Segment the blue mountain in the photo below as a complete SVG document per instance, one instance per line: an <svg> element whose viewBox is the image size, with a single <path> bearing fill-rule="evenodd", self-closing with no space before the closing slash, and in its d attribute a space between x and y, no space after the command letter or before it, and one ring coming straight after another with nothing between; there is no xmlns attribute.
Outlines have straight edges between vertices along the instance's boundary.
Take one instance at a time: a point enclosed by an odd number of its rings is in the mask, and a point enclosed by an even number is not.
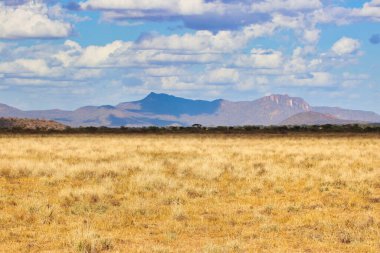
<svg viewBox="0 0 380 253"><path fill-rule="evenodd" d="M131 110L137 112L147 113L163 115L170 115L179 116L184 114L193 116L203 114L211 114L216 113L219 108L222 101L221 99L212 101L198 100L194 100L177 97L172 95L164 94L160 94L152 92L150 94L141 100L132 103L137 104L139 109ZM120 108L126 103L124 103L117 106Z"/></svg>

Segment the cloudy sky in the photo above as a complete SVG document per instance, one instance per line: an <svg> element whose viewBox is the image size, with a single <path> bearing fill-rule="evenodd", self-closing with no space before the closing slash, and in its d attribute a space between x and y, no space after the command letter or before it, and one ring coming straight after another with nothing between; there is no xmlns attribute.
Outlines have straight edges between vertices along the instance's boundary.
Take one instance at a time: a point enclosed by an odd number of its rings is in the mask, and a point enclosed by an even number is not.
<svg viewBox="0 0 380 253"><path fill-rule="evenodd" d="M53 108L72 109L85 105L116 104L120 102L140 99L151 91L167 93L190 98L207 99L252 100L268 94L286 94L303 97L313 105L326 105L380 112L380 0L212 0L82 0L78 1L60 0L1 0L0 5L0 102L24 109L40 109Z"/></svg>

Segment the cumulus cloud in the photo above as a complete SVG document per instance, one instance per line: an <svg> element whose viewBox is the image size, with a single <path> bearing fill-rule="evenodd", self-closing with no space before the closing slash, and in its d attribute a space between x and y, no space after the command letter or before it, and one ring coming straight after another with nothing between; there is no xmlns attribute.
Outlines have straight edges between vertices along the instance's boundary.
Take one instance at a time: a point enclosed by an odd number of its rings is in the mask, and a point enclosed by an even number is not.
<svg viewBox="0 0 380 253"><path fill-rule="evenodd" d="M202 90L214 88L218 90L228 87L238 90L263 89L269 85L294 86L311 86L322 87L335 84L333 76L324 70L325 63L319 57L308 59L313 50L307 47L295 49L292 55L288 56L279 50L255 48L246 54L243 50L235 55L233 46L227 50L221 49L213 44L195 43L194 48L187 48L178 43L168 43L173 38L160 36L159 43L141 40L134 42L116 41L100 46L91 45L83 48L76 42L68 40L63 45L41 45L33 48L12 46L14 47L7 49L8 45L5 45L6 54L9 59L0 64L0 75L9 81L3 83L8 84L10 80L25 79L19 83L38 85L38 82L27 82L40 79L40 85L46 85L50 79L57 85L67 85L71 79L72 84L81 83L99 78L106 80L113 77L117 73L128 80L138 80L138 87L147 90L159 87L164 90Z"/></svg>
<svg viewBox="0 0 380 253"><path fill-rule="evenodd" d="M254 49L256 48L252 49L249 55L240 55L237 60L236 65L242 67L263 68L278 68L282 62L283 60L282 52L269 49Z"/></svg>
<svg viewBox="0 0 380 253"><path fill-rule="evenodd" d="M314 18L304 15L303 13L299 13L292 15L286 15L279 13L274 13L272 16L272 21L277 27L291 29L295 31L295 33L299 40L305 44L315 44L319 41L320 35L320 30L315 27L317 23L312 20Z"/></svg>
<svg viewBox="0 0 380 253"><path fill-rule="evenodd" d="M258 89L261 90L265 88L269 83L269 81L267 77L265 76L253 76L255 77L250 77L246 78L240 82L236 84L236 89L242 91L246 91L254 89Z"/></svg>
<svg viewBox="0 0 380 253"><path fill-rule="evenodd" d="M211 52L227 52L235 50L240 49L244 46L247 41L249 37L244 34L228 31L221 31L216 34L208 31L198 31L193 34L176 35L164 36L149 36L145 39L142 39L136 46L137 48L146 49L160 49L182 51Z"/></svg>
<svg viewBox="0 0 380 253"><path fill-rule="evenodd" d="M192 82L189 82L177 76L170 76L168 77L161 77L160 80L161 84L161 88L165 89L166 90L191 90L200 89L201 87L195 83L191 81Z"/></svg>
<svg viewBox="0 0 380 253"><path fill-rule="evenodd" d="M201 14L210 11L217 11L222 12L223 10L222 6L224 6L219 2L206 2L202 0L194 0L190 1L186 0L167 0L163 1L151 0L142 0L138 1L130 0L88 0L79 4L82 9L90 9L113 10L132 10L137 16L139 13L139 11L150 11L155 10L172 14L183 15L192 15Z"/></svg>
<svg viewBox="0 0 380 253"><path fill-rule="evenodd" d="M226 68L217 68L219 69L214 69L208 72L206 77L205 79L206 82L216 84L223 84L234 83L238 82L239 78L239 74L237 70L236 69Z"/></svg>
<svg viewBox="0 0 380 253"><path fill-rule="evenodd" d="M132 19L154 21L181 20L186 27L197 30L207 30L215 32L222 30L238 30L242 28L253 24L274 23L290 29L296 29L300 39L307 43L314 43L318 42L320 33L316 26L320 23L335 23L341 25L362 20L380 20L379 0L373 0L364 4L361 8L349 8L340 6L336 4L332 4L327 1L315 0L265 0L255 1L201 0L169 0L159 1L144 0L140 1L126 0L86 0L73 5L70 9L92 10L101 11L103 20L113 22L120 24L129 23Z"/></svg>
<svg viewBox="0 0 380 253"><path fill-rule="evenodd" d="M282 28L281 23L270 22L262 24L253 24L236 31L221 31L217 32L201 31L179 35L168 35L150 34L142 36L137 41L124 41L118 40L102 45L95 45L83 46L69 39L62 44L45 44L29 47L4 44L1 55L6 57L0 66L0 73L3 83L8 85L13 80L22 80L18 84L46 85L49 81L54 81L54 85L81 84L88 82L88 85L98 78L108 83L116 76L120 76L120 83L134 84L132 89L147 90L157 89L168 90L215 90L232 89L241 91L253 89L264 90L271 86L310 86L323 87L335 84L333 75L326 71L326 62L329 58L324 59L316 52L313 45L296 48L291 55L286 54L283 50L266 48L255 48L248 50L249 41L254 38L273 34L276 30ZM336 57L358 51L345 49L334 45Z"/></svg>
<svg viewBox="0 0 380 253"><path fill-rule="evenodd" d="M231 23L236 23L233 25L240 27L242 20L246 25L245 18L234 15L230 15L230 11L242 13L242 12L233 5L229 5L219 1L190 0L170 0L158 1L144 0L140 1L128 0L88 0L79 3L78 8L84 10L100 10L103 14L102 16L104 21L111 21L118 24L124 20L149 20L158 21L163 20L182 19L187 26L197 29L203 30L207 28L212 30L214 24L214 30L220 30L221 27L226 28L232 28ZM203 18L207 18L207 22L205 22ZM226 20L230 20L230 22L225 22ZM247 18L252 19L253 17Z"/></svg>
<svg viewBox="0 0 380 253"><path fill-rule="evenodd" d="M7 74L18 74L18 76L31 76L33 77L38 76L51 75L51 70L43 59L24 59L20 58L22 59L17 59L13 61L0 63L0 73Z"/></svg>
<svg viewBox="0 0 380 253"><path fill-rule="evenodd" d="M80 66L93 67L104 65L104 64L107 65L107 62L117 50L122 49L127 49L132 43L129 42L115 41L111 43L104 46L89 46L82 50L80 57L78 58L76 63Z"/></svg>
<svg viewBox="0 0 380 253"><path fill-rule="evenodd" d="M7 39L32 38L60 38L69 36L72 31L72 25L60 19L52 19L49 15L49 8L44 3L32 1L27 3L19 5L5 5L4 3L0 3L0 38Z"/></svg>
<svg viewBox="0 0 380 253"><path fill-rule="evenodd" d="M338 6L328 6L328 7L315 10L309 15L309 17L314 24L318 24L319 23L323 24L330 23L334 23L340 25L346 25L354 21L351 9Z"/></svg>
<svg viewBox="0 0 380 253"><path fill-rule="evenodd" d="M320 0L306 0L308 1L302 0L267 0L259 2L255 1L253 2L251 6L252 10L256 12L271 12L280 10L295 11L305 10L316 9L322 7L322 4Z"/></svg>
<svg viewBox="0 0 380 253"><path fill-rule="evenodd" d="M380 0L373 0L369 2L367 2L365 3L362 8L353 10L353 15L364 17L372 18L373 20L380 21Z"/></svg>
<svg viewBox="0 0 380 253"><path fill-rule="evenodd" d="M144 0L140 1L126 0L87 0L80 3L74 7L84 10L101 10L103 15L103 20L112 21L118 23L122 20L138 19L143 20L151 20L155 21L176 19L182 20L185 26L193 29L200 30L218 31L223 30L237 30L243 27L255 24L261 24L270 22L275 14L281 13L288 16L300 12L309 12L322 7L322 3L318 0L286 0L240 1L186 0L172 0L158 1Z"/></svg>
<svg viewBox="0 0 380 253"><path fill-rule="evenodd" d="M180 64L211 63L215 63L223 60L226 55L233 54L240 51L245 48L250 39L262 36L273 32L276 26L272 24L265 24L261 25L252 25L245 28L241 31L222 31L215 33L208 31L198 31L194 33L186 33L182 35L160 35L152 34L144 36L134 42L115 41L103 46L90 46L83 48L78 44L72 41L66 41L63 49L54 54L55 59L59 61L65 66L71 65L86 67L106 67L110 66L129 67L145 67L150 64L162 65L175 63ZM260 64L260 59L257 58L258 64Z"/></svg>
<svg viewBox="0 0 380 253"><path fill-rule="evenodd" d="M287 59L283 65L283 73L286 74L300 74L307 73L311 71L316 71L324 65L327 63L325 62L323 63L321 56L315 53L313 48L306 47L302 48L303 47L298 47L293 50L292 56ZM312 57L308 56L312 54Z"/></svg>
<svg viewBox="0 0 380 253"><path fill-rule="evenodd" d="M303 34L303 40L308 43L313 44L314 44L319 41L320 35L320 30L316 29L308 29L310 30L305 30Z"/></svg>
<svg viewBox="0 0 380 253"><path fill-rule="evenodd" d="M185 73L186 72L182 69L178 67L170 66L166 67L158 67L146 68L144 71L145 74L149 76L156 77L168 77L173 76L184 75Z"/></svg>
<svg viewBox="0 0 380 253"><path fill-rule="evenodd" d="M351 38L345 37L344 37L335 42L335 44L331 47L332 52L339 56L341 56L353 54L357 52L360 48L360 42L357 40Z"/></svg>

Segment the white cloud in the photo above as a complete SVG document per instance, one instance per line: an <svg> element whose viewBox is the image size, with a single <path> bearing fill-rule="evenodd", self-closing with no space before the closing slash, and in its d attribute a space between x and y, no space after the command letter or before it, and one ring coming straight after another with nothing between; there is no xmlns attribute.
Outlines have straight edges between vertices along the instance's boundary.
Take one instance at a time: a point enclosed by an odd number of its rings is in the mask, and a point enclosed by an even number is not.
<svg viewBox="0 0 380 253"><path fill-rule="evenodd" d="M342 7L330 1L314 0L271 0L249 1L226 1L188 0L143 0L139 1L129 0L87 0L79 3L82 9L91 10L98 10L102 12L103 20L112 21L118 24L129 23L129 19L140 20L156 20L164 17L182 20L185 26L193 29L218 31L229 30L240 30L247 36L239 38L231 36L234 40L243 38L248 40L257 37L270 35L278 28L286 28L295 30L298 39L306 44L316 44L320 37L320 31L316 28L319 23L333 23L341 25L368 19L380 21L380 7L379 0L373 0L364 4L362 8L352 8ZM180 39L188 38L200 42L197 38L186 36L170 37L170 41L174 47L184 46ZM267 14L261 17L257 12ZM154 42L159 44L158 37ZM213 25L206 25L209 21Z"/></svg>
<svg viewBox="0 0 380 253"><path fill-rule="evenodd" d="M251 58L253 61L253 65L258 68L275 68L279 67L282 62L282 54L280 51L270 50L257 49L253 49L251 52Z"/></svg>
<svg viewBox="0 0 380 253"><path fill-rule="evenodd" d="M259 90L265 89L265 85L266 87L269 83L269 81L267 77L263 76L256 76L254 77L250 77L240 82L236 85L236 88L241 91L243 91L255 89L261 89Z"/></svg>
<svg viewBox="0 0 380 253"><path fill-rule="evenodd" d="M153 64L154 65L161 65L186 64L196 64L217 62L222 60L222 56L220 54L216 54L202 53L204 54L172 52L163 50L136 50L131 48L127 50L121 50L116 54L109 58L107 65L117 67L137 67L141 68L144 67L148 67Z"/></svg>
<svg viewBox="0 0 380 253"><path fill-rule="evenodd" d="M150 75L148 76L162 77L173 76L182 75L185 73L181 68L172 66L170 66L168 67L149 68L148 68L144 70L145 74Z"/></svg>
<svg viewBox="0 0 380 253"><path fill-rule="evenodd" d="M272 12L280 10L285 10L296 11L305 10L316 9L322 7L322 5L321 1L317 0L266 0L259 2L255 1L252 5L252 10L256 12Z"/></svg>
<svg viewBox="0 0 380 253"><path fill-rule="evenodd" d="M66 37L70 35L72 31L72 28L70 24L58 19L51 19L48 14L49 10L47 6L39 2L32 1L22 5L8 6L0 3L0 38L10 39L27 38L57 38Z"/></svg>
<svg viewBox="0 0 380 253"><path fill-rule="evenodd" d="M134 46L139 49L146 49L169 50L185 51L206 52L229 52L242 49L251 37L261 35L261 32L251 30L242 32L224 31L220 31L215 34L209 31L198 31L193 34L187 33L183 35L155 36L149 37L139 42L139 43Z"/></svg>
<svg viewBox="0 0 380 253"><path fill-rule="evenodd" d="M314 58L310 59L307 59L309 54L314 53L314 49L309 47L301 48L302 47L298 47L293 50L292 56L284 63L283 68L283 74L287 75L292 74L300 74L305 73L311 71L316 71L322 65L322 61L318 56Z"/></svg>
<svg viewBox="0 0 380 253"><path fill-rule="evenodd" d="M60 62L64 67L68 67L72 65L77 62L77 58L78 56L82 51L82 47L77 43L73 41L69 40L68 40L64 43L62 51L60 50L52 56L52 57Z"/></svg>
<svg viewBox="0 0 380 253"><path fill-rule="evenodd" d="M161 86L163 89L170 90L193 90L201 88L196 84L193 82L186 82L179 77L175 76L172 76L168 77L162 77L160 78Z"/></svg>
<svg viewBox="0 0 380 253"><path fill-rule="evenodd" d="M334 5L335 6L329 6L315 10L310 16L310 20L315 24L322 23L334 23L338 25L347 25L355 22L366 21L380 21L380 0L373 0L363 4L362 8L347 8Z"/></svg>
<svg viewBox="0 0 380 253"><path fill-rule="evenodd" d="M303 27L304 22L305 24L305 19L303 15L290 16L284 15L280 13L274 13L272 16L272 22L280 26L285 28L298 29L301 27Z"/></svg>
<svg viewBox="0 0 380 253"><path fill-rule="evenodd" d="M76 69L74 72L73 79L78 80L85 80L89 79L100 78L103 74L103 70L101 69Z"/></svg>
<svg viewBox="0 0 380 253"><path fill-rule="evenodd" d="M78 65L81 66L94 67L103 65L107 65L107 61L111 58L116 51L122 49L124 50L130 47L132 44L131 42L115 41L111 43L104 46L89 46L85 48L82 52L82 53L77 62Z"/></svg>
<svg viewBox="0 0 380 253"><path fill-rule="evenodd" d="M335 43L331 48L332 52L339 56L349 55L355 53L359 50L360 46L360 42L357 40L351 38L345 37L343 37Z"/></svg>
<svg viewBox="0 0 380 253"><path fill-rule="evenodd" d="M272 22L281 28L286 28L294 30L299 40L307 44L315 44L319 41L320 35L320 30L315 28L316 24L310 21L310 17L302 13L298 13L297 15L288 16L280 13L276 13L271 16L273 17Z"/></svg>
<svg viewBox="0 0 380 253"><path fill-rule="evenodd" d="M66 41L63 49L54 54L54 58L60 62L65 67L73 66L90 67L147 67L151 64L171 64L175 63L184 64L209 63L221 61L227 55L242 50L246 45L250 38L261 36L267 33L271 33L274 29L273 25L264 24L262 25L253 25L241 31L221 31L215 34L208 31L198 31L193 34L188 33L181 35L168 35L170 36L156 35L148 36L136 42L129 42L117 41L101 46L90 46L82 48L78 43L71 41Z"/></svg>
<svg viewBox="0 0 380 253"><path fill-rule="evenodd" d="M328 7L321 9L316 10L312 13L309 16L312 22L315 24L321 23L322 24L330 23L334 23L338 25L346 25L354 21L355 21L351 9L337 6L328 6Z"/></svg>
<svg viewBox="0 0 380 253"><path fill-rule="evenodd" d="M80 7L85 10L100 10L102 13L102 19L106 21L112 21L119 24L129 20L127 19L144 20L156 20L162 18L173 18L182 20L185 26L197 30L210 30L214 31L233 30L238 30L237 27L247 32L246 35L254 37L271 34L276 27L287 27L292 29L306 27L305 18L301 15L308 16L312 11L323 8L323 6L320 0L272 0L250 1L226 1L188 0L143 0L139 1L129 0L88 0L79 3ZM284 22L278 22L281 15ZM309 39L311 35L307 34L305 39ZM258 12L268 14L261 16ZM315 26L307 27L310 30ZM293 16L296 12L299 16ZM249 32L254 32L250 35Z"/></svg>
<svg viewBox="0 0 380 253"><path fill-rule="evenodd" d="M308 30L305 30L303 36L304 41L308 43L314 44L318 42L320 37L320 30L316 29L312 29Z"/></svg>
<svg viewBox="0 0 380 253"><path fill-rule="evenodd" d="M257 38L261 37L266 36L272 35L279 26L281 26L282 25L274 22L268 22L266 23L258 24L254 24L247 26L242 29L242 32L244 36L250 39Z"/></svg>
<svg viewBox="0 0 380 253"><path fill-rule="evenodd" d="M77 22L75 23L91 20L91 18L87 16L81 16L77 15L67 12L65 8L62 5L58 4L54 4L56 5L49 6L48 9L48 14L49 18L54 19L63 20L67 20L71 22Z"/></svg>
<svg viewBox="0 0 380 253"><path fill-rule="evenodd" d="M42 59L17 59L11 62L6 62L0 63L0 73L7 74L17 74L21 75L22 74L26 76L35 75L41 76L49 74L50 70L48 66L44 60Z"/></svg>
<svg viewBox="0 0 380 253"><path fill-rule="evenodd" d="M193 34L188 33L181 35L168 35L170 36L156 35L148 36L136 42L115 41L103 46L90 46L82 48L78 43L69 40L65 42L63 48L54 54L53 58L57 60L65 67L73 66L92 67L133 67L131 66L142 67L151 64L161 64L186 63L190 64L201 63L208 63L221 61L225 55L230 54L243 49L251 37L259 36L270 31L256 25L241 31L221 31L215 34L208 31L198 31Z"/></svg>
<svg viewBox="0 0 380 253"><path fill-rule="evenodd" d="M334 84L335 82L333 77L330 73L326 72L310 72L312 73L307 73L300 75L287 75L279 77L276 81L278 85L287 86L300 86L321 87L330 86Z"/></svg>
<svg viewBox="0 0 380 253"><path fill-rule="evenodd" d="M205 79L206 82L216 84L228 84L235 83L239 81L239 74L237 70L236 69L226 68L220 68L218 69L214 69L208 72L206 77Z"/></svg>
<svg viewBox="0 0 380 253"><path fill-rule="evenodd" d="M248 55L243 55L239 56L237 60L236 65L242 67L264 68L275 69L273 68L278 68L281 64L283 60L282 52L269 49L252 49L250 54Z"/></svg>
<svg viewBox="0 0 380 253"><path fill-rule="evenodd" d="M354 15L364 17L368 17L373 19L377 21L380 21L380 0L372 0L372 1L365 3L362 8L358 9L354 9L353 12Z"/></svg>
<svg viewBox="0 0 380 253"><path fill-rule="evenodd" d="M209 11L223 11L222 6L219 2L213 3L208 3L202 0L163 0L141 0L137 1L133 0L89 0L80 3L81 9L90 9L113 10L130 10L131 12L129 15L133 14L138 15L139 11L149 11L158 10L162 12L167 12L172 14L185 15L191 15L202 14Z"/></svg>

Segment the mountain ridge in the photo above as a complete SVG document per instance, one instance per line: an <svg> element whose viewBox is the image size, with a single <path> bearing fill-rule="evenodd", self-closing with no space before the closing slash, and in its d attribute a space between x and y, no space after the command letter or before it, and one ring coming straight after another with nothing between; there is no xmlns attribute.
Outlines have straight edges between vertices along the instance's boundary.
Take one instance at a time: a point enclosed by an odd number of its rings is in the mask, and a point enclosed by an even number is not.
<svg viewBox="0 0 380 253"><path fill-rule="evenodd" d="M324 114L317 112L313 111L309 111L307 112L303 112L296 114L281 122L279 125L289 125L287 126L296 125L324 125L329 124L336 125L357 124L366 123L360 121L340 119L333 115L328 114Z"/></svg>
<svg viewBox="0 0 380 253"><path fill-rule="evenodd" d="M151 92L141 100L120 103L116 105L84 106L72 111L68 111L56 109L52 110L43 110L23 111L4 104L0 104L0 117L14 117L53 120L69 126L106 126L110 127L129 126L158 126L179 125L188 126L196 123L208 126L215 126L222 125L226 126L243 125L278 125L295 115L308 112L315 112L319 114L310 114L304 117L310 121L310 117L323 118L320 114L329 115L336 117L330 121L339 120L350 122L368 122L375 123L380 122L380 117L377 113L368 111L352 110L336 107L312 106L302 98L278 94L273 94L249 101L233 101L218 99L210 101L204 100L196 100L179 97L168 94Z"/></svg>

